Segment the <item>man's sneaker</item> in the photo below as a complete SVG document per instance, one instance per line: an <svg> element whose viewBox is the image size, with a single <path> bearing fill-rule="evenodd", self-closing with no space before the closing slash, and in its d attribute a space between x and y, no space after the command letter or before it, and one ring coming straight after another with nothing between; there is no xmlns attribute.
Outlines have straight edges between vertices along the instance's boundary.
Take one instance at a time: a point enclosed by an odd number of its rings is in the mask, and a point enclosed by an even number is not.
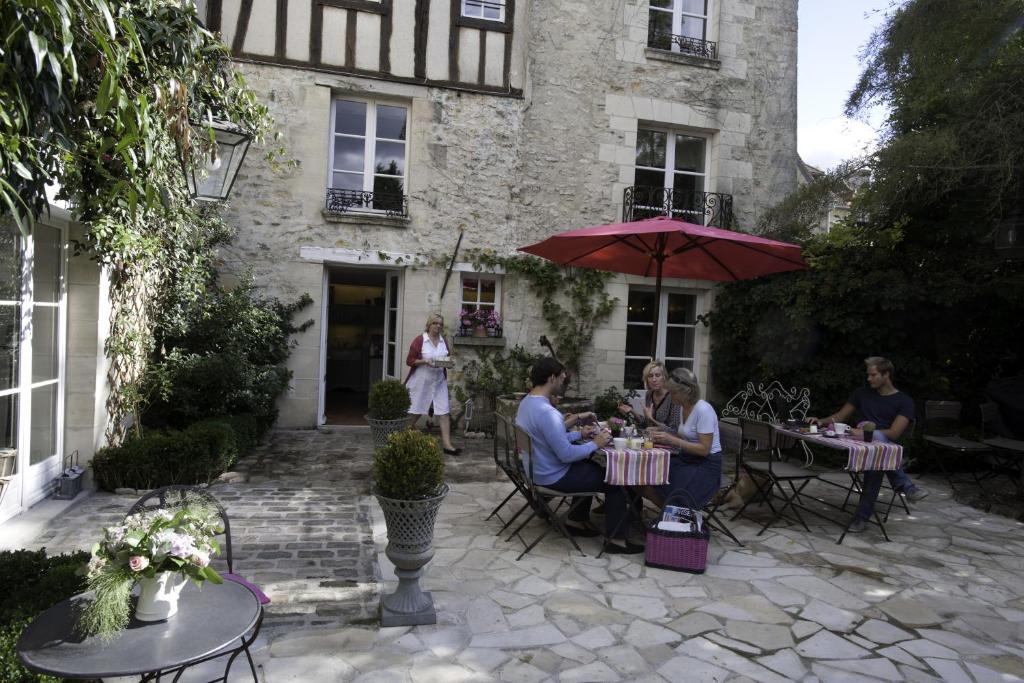
<svg viewBox="0 0 1024 683"><path fill-rule="evenodd" d="M848 526L847 531L855 534L864 532L867 528L867 521L859 517L855 517Z"/></svg>
<svg viewBox="0 0 1024 683"><path fill-rule="evenodd" d="M907 500L912 503L917 503L929 495L930 491L922 487L917 486L905 491L904 490L904 495Z"/></svg>

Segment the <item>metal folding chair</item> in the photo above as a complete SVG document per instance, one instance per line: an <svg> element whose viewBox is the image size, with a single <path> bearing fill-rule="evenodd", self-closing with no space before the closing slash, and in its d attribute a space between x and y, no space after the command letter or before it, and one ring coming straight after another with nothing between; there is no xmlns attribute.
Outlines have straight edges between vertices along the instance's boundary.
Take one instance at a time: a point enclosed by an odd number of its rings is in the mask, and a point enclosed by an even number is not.
<svg viewBox="0 0 1024 683"><path fill-rule="evenodd" d="M776 440L776 431L771 424L739 417L741 433L740 464L754 482L758 490L759 497L769 504L773 514L772 518L766 521L757 535L761 535L774 523L781 518L787 509L791 509L797 519L806 530L810 530L800 513L796 505L803 490L811 481L818 478L817 474L803 466L780 460ZM777 490L777 494L784 502L777 511L771 501L772 490ZM750 501L746 501L734 517L738 517L755 498L753 496ZM747 450L750 442L758 444L757 448L752 454ZM751 460L750 455L759 455L766 456L761 460ZM785 484L791 489L787 494Z"/></svg>
<svg viewBox="0 0 1024 683"><path fill-rule="evenodd" d="M529 434L519 426L514 425L516 448L521 459L526 461L523 467L523 471L534 509L532 514L514 530L513 535L517 535L534 517L540 516L547 522L544 531L533 541L527 545L517 560L523 557L548 535L552 528L556 529L561 535L570 541L575 549L583 555L586 555L568 530L565 522L571 512L584 501L602 494L598 492L579 492L567 493L536 484L534 480L534 466L532 440ZM558 512L567 499L576 499L570 503L566 512L562 514ZM551 502L555 500L559 501L553 508Z"/></svg>
<svg viewBox="0 0 1024 683"><path fill-rule="evenodd" d="M724 502L726 497L737 485L740 472L740 452L742 448L742 429L737 425L720 421L719 430L723 459L726 454L733 454L735 458L735 468L731 477L723 472L719 492L705 508L706 520L709 525L729 537L733 542L742 547L745 546L733 533L719 514L719 509Z"/></svg>
<svg viewBox="0 0 1024 683"><path fill-rule="evenodd" d="M982 437L982 443L990 447L996 471L1006 476L1013 482L1019 493L1024 493L1024 482L1022 482L1022 466L1024 466L1024 440L1009 438L1004 431L998 404L991 402L980 404Z"/></svg>
<svg viewBox="0 0 1024 683"><path fill-rule="evenodd" d="M982 498L988 498L981 481L993 475L987 472L983 477L978 477L978 466L982 457L990 454L992 450L989 445L960 437L957 432L961 413L961 403L956 401L925 401L925 432L924 439L932 448L932 452L937 455L935 461L951 488L955 491L955 480L946 465L947 456L955 457L957 462L971 464L970 473L973 481L979 488Z"/></svg>
<svg viewBox="0 0 1024 683"><path fill-rule="evenodd" d="M497 517L503 524L495 535L502 535L525 510L533 506L532 496L523 474L521 465L517 461L516 451L514 443L515 437L514 428L511 418L501 415L497 415L496 431L501 431L503 438L503 448L501 454L495 447L495 460L498 467L509 479L515 488L495 507L487 518ZM506 521L501 518L499 511L517 495L522 496L524 502ZM513 537L519 535L517 531L509 536L506 540L510 541ZM520 540L526 545L525 541L519 536Z"/></svg>

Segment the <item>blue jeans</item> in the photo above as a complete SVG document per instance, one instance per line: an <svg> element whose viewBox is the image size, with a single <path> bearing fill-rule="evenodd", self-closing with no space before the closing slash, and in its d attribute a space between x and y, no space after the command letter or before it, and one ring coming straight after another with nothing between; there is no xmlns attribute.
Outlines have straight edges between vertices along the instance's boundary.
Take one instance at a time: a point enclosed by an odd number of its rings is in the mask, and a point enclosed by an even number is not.
<svg viewBox="0 0 1024 683"><path fill-rule="evenodd" d="M879 494L883 478L883 474L887 476L894 490L908 492L914 490L916 486L904 470L902 468L892 471L866 471L862 473L863 489L855 515L860 519L869 520L873 513L875 503ZM885 442L890 442L881 432L876 430L873 439Z"/></svg>
<svg viewBox="0 0 1024 683"><path fill-rule="evenodd" d="M669 469L669 484L658 487L658 491L667 501L674 492L681 490L684 494L674 504L688 506L694 505L696 509L701 509L709 503L721 486L722 458L720 452L706 457L687 455L673 455L670 460Z"/></svg>
<svg viewBox="0 0 1024 683"><path fill-rule="evenodd" d="M609 538L626 539L628 531L628 521L626 496L622 487L608 485L604 480L606 469L589 460L573 462L563 477L546 487L554 490L568 493L579 492L599 492L605 494L605 536ZM578 496L573 498L573 507L568 518L575 522L584 523L589 521L590 510L592 501L590 496Z"/></svg>

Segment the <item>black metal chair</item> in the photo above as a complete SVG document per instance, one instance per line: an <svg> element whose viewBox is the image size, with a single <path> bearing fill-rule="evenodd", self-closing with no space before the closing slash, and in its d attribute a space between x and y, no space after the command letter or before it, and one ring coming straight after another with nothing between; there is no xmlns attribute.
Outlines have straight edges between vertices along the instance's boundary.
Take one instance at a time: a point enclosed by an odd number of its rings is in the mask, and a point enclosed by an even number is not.
<svg viewBox="0 0 1024 683"><path fill-rule="evenodd" d="M1022 466L1024 466L1024 441L1006 436L998 406L995 402L989 402L980 404L982 436L981 442L993 449L991 453L996 471L1006 476L1013 482L1019 493L1024 493L1024 482L1022 482Z"/></svg>
<svg viewBox="0 0 1024 683"><path fill-rule="evenodd" d="M494 508L488 518L497 517L504 525L495 533L500 536L517 520L524 511L534 506L531 493L526 481L522 466L516 455L514 426L510 417L501 415L497 415L496 429L501 431L504 442L503 454L499 454L496 458L496 463L509 479L515 488L499 505ZM518 494L522 497L523 503L506 521L501 518L499 511L514 498ZM513 537L519 536L525 547L526 543L516 530L505 540L510 542Z"/></svg>
<svg viewBox="0 0 1024 683"><path fill-rule="evenodd" d="M961 413L961 403L956 401L925 401L925 430L924 439L929 445L936 456L935 462L951 487L955 492L955 483L952 474L947 467L946 459L951 457L956 459L957 463L970 465L969 471L974 482L979 488L982 498L988 498L981 480L993 476L989 470L982 478L978 476L979 466L988 464L982 459L993 451L989 445L960 437L957 432Z"/></svg>
<svg viewBox="0 0 1024 683"><path fill-rule="evenodd" d="M723 472L719 492L705 508L706 520L709 525L729 537L733 542L742 547L745 546L734 534L719 514L719 510L730 492L737 486L740 472L740 452L742 448L742 429L737 425L721 421L719 421L719 431L723 460L727 454L735 455L735 469L731 476Z"/></svg>
<svg viewBox="0 0 1024 683"><path fill-rule="evenodd" d="M533 518L540 516L546 521L545 529L537 538L527 545L523 551L516 559L520 559L533 549L554 528L564 537L569 540L577 551L586 556L567 528L566 520L573 510L585 500L590 500L594 497L600 495L600 492L581 492L567 493L536 484L534 480L534 460L532 456L532 440L529 434L518 425L514 425L516 449L521 460L525 459L527 463L522 470L532 500L533 512L512 534L517 535ZM565 513L558 514L566 500L573 499ZM553 508L551 503L555 500L559 501Z"/></svg>
<svg viewBox="0 0 1024 683"><path fill-rule="evenodd" d="M233 558L229 516L219 501L205 489L190 485L169 485L149 492L133 504L125 517L151 509L175 508L182 505L190 498L198 498L215 506L219 513L224 529L224 539L221 544L222 556L228 567L228 572L219 574L223 579L237 583L248 588L260 602L259 616L249 636L242 635L237 644L232 643L218 651L179 670L173 680L178 680L186 669L201 663L222 657L228 656L223 679L215 679L227 681L231 667L238 656L244 654L248 662L254 681L258 683L256 668L249 649L258 636L264 616L263 605L271 601L256 585L233 573ZM164 676L173 672L163 672Z"/></svg>
<svg viewBox="0 0 1024 683"><path fill-rule="evenodd" d="M774 426L768 423L740 417L741 443L739 462L755 484L758 495L745 502L733 519L739 516L757 497L768 503L774 515L762 527L757 536L761 535L774 523L781 518L787 509L791 509L802 526L809 532L809 528L801 515L797 506L801 493L810 482L818 478L818 474L804 466L781 460ZM775 489L784 503L777 511L770 499ZM750 442L758 444L753 453L748 450ZM756 454L764 459L754 460L750 458ZM785 485L789 485L790 493L786 491Z"/></svg>

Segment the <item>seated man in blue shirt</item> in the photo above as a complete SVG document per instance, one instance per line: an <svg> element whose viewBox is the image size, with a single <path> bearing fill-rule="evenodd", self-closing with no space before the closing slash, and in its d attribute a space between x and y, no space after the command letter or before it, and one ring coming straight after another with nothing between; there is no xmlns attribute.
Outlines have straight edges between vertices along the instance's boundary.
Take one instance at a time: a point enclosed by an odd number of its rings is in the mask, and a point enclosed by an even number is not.
<svg viewBox="0 0 1024 683"><path fill-rule="evenodd" d="M602 492L606 499L606 527L604 552L612 554L634 554L643 552L643 546L630 543L626 540L628 529L626 496L621 487L608 485L604 481L604 469L587 458L596 450L610 442L610 433L597 433L592 440L581 444L574 444L582 435L578 432L566 432L563 416L551 403L551 396L560 394L566 377L563 364L549 357L538 360L530 370L532 390L520 403L515 423L528 433L531 438L534 482L538 485L566 493L583 492ZM566 523L571 534L577 536L593 536L599 533L588 526L591 501L589 497L575 497ZM529 462L524 462L524 467L529 468Z"/></svg>
<svg viewBox="0 0 1024 683"><path fill-rule="evenodd" d="M808 418L811 424L837 422L843 422L856 412L866 421L875 423L874 439L886 442L897 442L915 417L915 407L912 398L895 388L892 377L894 369L892 362L882 357L870 357L865 359L868 387L859 387L839 411L824 419ZM847 529L854 534L864 531L872 514L882 481L882 471L864 471L863 476L864 487L854 519ZM902 492L910 502L918 502L930 493L922 487L916 486L902 468L894 471L885 471L894 490ZM861 435L863 430L853 429L854 434Z"/></svg>

